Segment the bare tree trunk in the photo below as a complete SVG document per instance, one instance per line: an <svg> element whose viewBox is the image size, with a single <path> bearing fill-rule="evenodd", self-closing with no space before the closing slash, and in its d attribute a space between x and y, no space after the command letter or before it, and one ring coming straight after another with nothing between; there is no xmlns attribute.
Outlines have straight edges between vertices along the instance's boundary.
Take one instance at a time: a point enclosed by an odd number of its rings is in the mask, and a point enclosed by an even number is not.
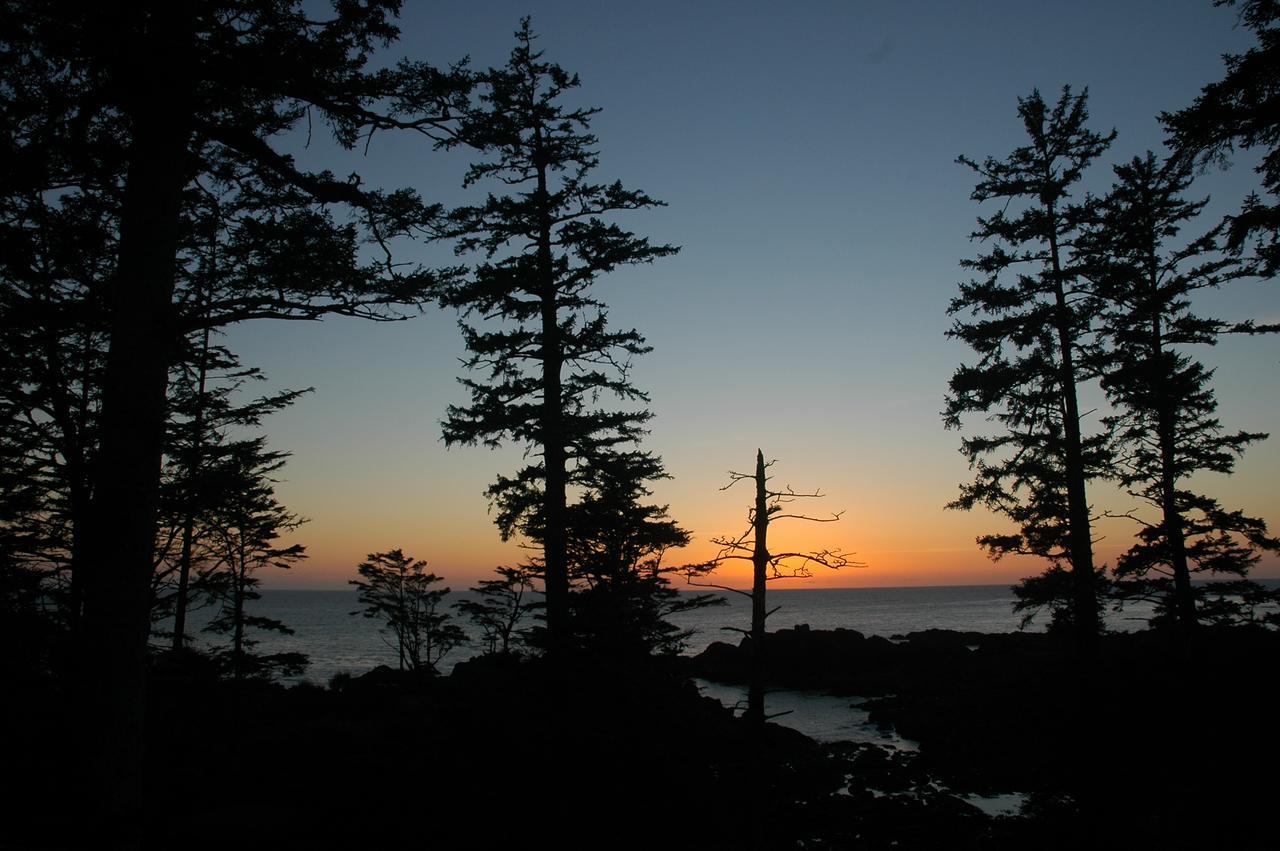
<svg viewBox="0 0 1280 851"><path fill-rule="evenodd" d="M766 599L767 570L770 558L767 547L767 533L769 520L767 498L765 464L762 450L757 451L755 478L756 490L754 520L753 582L751 598L752 604L750 674L746 717L749 722L761 725L764 721L765 672L764 647L767 614Z"/></svg>

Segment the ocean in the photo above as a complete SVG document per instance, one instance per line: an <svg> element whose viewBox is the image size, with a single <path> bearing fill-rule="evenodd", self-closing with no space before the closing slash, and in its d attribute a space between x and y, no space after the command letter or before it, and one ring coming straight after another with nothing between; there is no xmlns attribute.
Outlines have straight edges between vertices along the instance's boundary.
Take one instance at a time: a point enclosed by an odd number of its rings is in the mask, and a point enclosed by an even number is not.
<svg viewBox="0 0 1280 851"><path fill-rule="evenodd" d="M1013 595L1008 585L849 589L769 589L769 604L778 609L768 620L771 631L805 623L814 629L850 628L868 635L890 636L932 628L994 633L1017 631L1020 617L1012 612ZM376 620L350 614L359 610L355 589L349 590L263 590L261 599L250 604L250 613L276 619L293 629L295 634L256 633L259 652L300 652L309 655L311 665L299 679L324 685L339 671L359 675L381 664L396 665L396 654ZM680 626L695 630L685 652L695 654L714 641L738 642L740 635L724 627L747 628L750 620L750 603L742 594L724 594L728 604L685 613L671 619ZM1122 614L1108 614L1108 626L1116 630L1139 629L1145 622L1145 613L1130 609ZM458 648L444 660L443 669L481 650L478 644ZM1028 629L1042 631L1045 621L1038 618ZM196 628L204 620L195 616Z"/></svg>

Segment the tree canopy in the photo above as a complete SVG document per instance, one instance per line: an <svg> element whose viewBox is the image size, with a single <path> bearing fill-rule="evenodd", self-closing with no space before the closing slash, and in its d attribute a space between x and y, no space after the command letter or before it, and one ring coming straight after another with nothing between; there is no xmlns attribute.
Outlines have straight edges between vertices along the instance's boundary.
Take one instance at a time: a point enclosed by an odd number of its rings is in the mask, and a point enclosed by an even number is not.
<svg viewBox="0 0 1280 851"><path fill-rule="evenodd" d="M450 622L451 616L441 602L451 589L431 587L443 581L441 577L426 571L427 562L413 559L398 548L387 552L372 553L357 568L359 578L349 582L357 588L362 611L352 613L383 621L391 635L383 639L397 654L399 669L419 674L436 674L438 664L449 651L466 641L466 635L458 626Z"/></svg>
<svg viewBox="0 0 1280 851"><path fill-rule="evenodd" d="M1096 372L1092 319L1097 301L1072 258L1072 247L1092 211L1070 195L1089 164L1107 149L1115 135L1088 129L1087 91L1076 95L1066 86L1052 107L1035 91L1017 103L1027 142L1002 159L958 159L979 176L971 199L1000 205L992 214L980 218L971 238L986 247L976 258L961 261L976 276L961 285L947 312L956 318L947 335L972 347L978 360L958 367L951 379L943 417L948 428L962 429L966 414L980 414L999 425L998 432L964 437L961 447L976 475L949 507L969 510L980 505L1015 522L1017 533L983 535L978 541L995 559L1012 552L1046 558L1053 573L1069 567L1070 603L1033 599L1052 604L1059 621L1073 624L1082 653L1090 654L1100 621L1086 483L1100 474L1105 463L1103 438L1083 434L1077 386ZM1061 583L1038 582L1023 591L1057 588Z"/></svg>
<svg viewBox="0 0 1280 851"><path fill-rule="evenodd" d="M1257 35L1257 44L1242 54L1224 55L1225 73L1222 79L1206 85L1191 105L1175 112L1164 112L1160 116L1177 157L1183 161L1225 165L1237 148L1261 153L1261 161L1256 167L1267 199L1255 193L1248 197L1237 215L1229 218L1227 246L1239 253L1252 238L1261 273L1270 276L1280 271L1280 204L1276 200L1280 192L1280 3L1270 0L1215 0L1214 5L1238 7L1240 21Z"/></svg>
<svg viewBox="0 0 1280 851"><path fill-rule="evenodd" d="M1190 347L1214 345L1230 324L1198 313L1192 301L1197 291L1215 288L1243 277L1248 269L1235 258L1220 252L1222 225L1204 235L1178 242L1179 232L1195 222L1206 202L1184 198L1192 180L1190 164L1182 160L1161 161L1151 152L1114 167L1117 181L1102 203L1100 216L1080 245L1081 256L1100 298L1101 333L1106 346L1103 386L1116 411L1109 421L1117 442L1116 479L1123 488L1158 512L1155 518L1129 513L1139 524L1138 541L1121 556L1115 568L1121 598L1151 600L1161 618L1174 620L1185 633L1202 620L1223 622L1251 618L1266 590L1242 582L1263 551L1280 549L1262 521L1221 507L1218 501L1200 492L1194 477L1203 472L1230 473L1247 446L1266 437L1265 433L1225 432L1217 417L1211 370L1189 354ZM1235 583L1194 586L1195 577L1233 578Z"/></svg>
<svg viewBox="0 0 1280 851"><path fill-rule="evenodd" d="M115 819L114 827L136 823L147 645L170 371L185 331L258 317L309 318L329 312L382 316L390 305L420 302L429 274L363 259L364 248L384 249L397 234L415 233L439 212L409 191L379 191L323 170L307 169L282 148L291 131L316 121L347 149L376 131L400 129L432 135L445 126L457 76L412 63L370 72L369 57L396 36L394 0L335 3L330 14L313 14L300 2L117 2L58 5L15 0L2 9L0 113L6 168L0 180L0 271L6 287L6 322L20 318L46 329L59 348L74 340L76 323L90 322L102 346L93 395L95 440L88 501L75 541L75 557L83 569L83 621L79 645L85 743L106 794L86 801L89 816ZM213 267L231 272L214 287L196 286ZM205 265L211 243L224 262Z"/></svg>
<svg viewBox="0 0 1280 851"><path fill-rule="evenodd" d="M541 547L546 600L546 623L553 645L567 641L569 626L568 489L582 484L595 460L615 447L639 440L650 413L644 409L610 410L599 401L605 397L643 406L648 397L628 380L630 359L649 350L636 330L617 331L608 327L606 306L590 292L595 279L625 265L645 263L677 252L673 246L652 244L609 219L616 214L660 205L644 193L592 180L599 158L589 123L598 110L565 105L566 95L580 85L577 76L543 60L527 17L522 21L507 65L475 74L479 103L464 113L452 145L467 144L484 156L468 170L465 185L495 184L503 194L490 194L482 204L460 208L449 214L459 253L480 255L467 277L446 280L437 291L442 304L460 309L470 368L484 378L463 378L471 403L450 407L442 430L446 443L497 446L508 440L526 445L537 459L510 476L500 476L489 492L503 538L524 533Z"/></svg>

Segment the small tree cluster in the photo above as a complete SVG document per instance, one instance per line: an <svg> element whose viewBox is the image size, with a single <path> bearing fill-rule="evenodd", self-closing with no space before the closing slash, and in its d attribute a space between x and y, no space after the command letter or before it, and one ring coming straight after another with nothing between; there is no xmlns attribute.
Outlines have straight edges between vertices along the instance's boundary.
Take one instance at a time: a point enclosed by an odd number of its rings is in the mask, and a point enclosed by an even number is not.
<svg viewBox="0 0 1280 851"><path fill-rule="evenodd" d="M1054 626L1073 626L1081 653L1091 653L1104 595L1114 588L1120 600L1143 599L1157 603L1157 620L1173 620L1187 633L1199 621L1232 622L1254 619L1257 604L1274 596L1244 579L1263 551L1280 549L1260 519L1222 508L1215 499L1190 489L1189 480L1202 471L1229 473L1246 446L1267 436L1256 432L1226 432L1216 417L1210 370L1190 355L1189 347L1211 345L1225 332L1269 330L1250 322L1233 324L1195 314L1193 293L1241 278L1257 268L1229 250L1240 247L1239 219L1178 243L1178 236L1205 206L1184 198L1191 181L1190 158L1184 154L1162 163L1152 152L1115 167L1116 183L1106 197L1070 200L1069 190L1115 137L1087 130L1086 96L1065 91L1052 110L1036 92L1018 103L1029 142L1004 160L962 161L981 175L973 199L1002 203L974 234L989 250L963 265L977 273L950 306L957 319L949 334L972 347L980 358L953 374L944 417L949 427L960 428L965 414L982 413L1002 427L997 433L967 436L961 446L977 475L950 507L970 509L981 505L1016 522L1017 533L986 535L978 540L996 559L1009 552L1036 555L1049 561L1047 572L1016 587L1019 610L1051 609ZM1092 521L1085 484L1107 477L1154 510L1126 513L1141 524L1137 543L1120 558L1110 579L1091 559ZM1112 408L1091 436L1084 433L1076 386L1096 380ZM1191 581L1197 574L1234 580L1202 588Z"/></svg>
<svg viewBox="0 0 1280 851"><path fill-rule="evenodd" d="M4 284L3 326L20 321L52 343L39 350L65 360L82 329L100 335L92 374L93 453L73 455L64 470L89 486L61 489L76 496L76 526L69 551L71 624L84 707L84 751L108 796L83 801L88 812L139 812L145 678L169 381L180 339L190 331L259 317L312 318L331 312L385 316L389 305L421 302L425 277L366 259L367 251L428 222L435 211L410 192L376 192L326 171L308 169L279 146L293 128L315 121L346 149L374 130L405 129L430 134L443 125L454 76L409 63L373 72L365 66L376 47L395 38L397 2L337 3L328 15L297 2L187 3L147 0L129 5L13 3L5 4L0 113L6 167L0 185L0 277ZM200 268L194 245L216 243L215 268L233 270L233 283L208 298L186 298ZM77 358L61 375L88 377ZM67 436L71 410L50 434Z"/></svg>
<svg viewBox="0 0 1280 851"><path fill-rule="evenodd" d="M261 426L265 418L293 403L307 391L286 390L247 400L242 397L250 384L266 380L259 369L243 366L233 352L213 343L214 330L207 328L189 334L182 354L174 366L169 387L169 418L164 460L153 588L153 616L158 623L172 619L171 647L177 651L185 647L189 611L223 596L236 582L223 539L233 507L246 494L270 491L271 475L284 464L288 453L268 451L262 437L232 436ZM262 512L263 519L273 516L282 522L277 534L293 530L301 522L285 511Z"/></svg>
<svg viewBox="0 0 1280 851"><path fill-rule="evenodd" d="M454 623L442 602L451 589L431 587L442 581L442 577L426 571L427 562L413 559L400 549L371 554L356 568L360 578L349 581L358 589L358 598L363 609L351 614L381 620L387 629L381 632L384 642L397 653L399 669L419 674L437 674L437 664L453 649L467 640L465 633Z"/></svg>

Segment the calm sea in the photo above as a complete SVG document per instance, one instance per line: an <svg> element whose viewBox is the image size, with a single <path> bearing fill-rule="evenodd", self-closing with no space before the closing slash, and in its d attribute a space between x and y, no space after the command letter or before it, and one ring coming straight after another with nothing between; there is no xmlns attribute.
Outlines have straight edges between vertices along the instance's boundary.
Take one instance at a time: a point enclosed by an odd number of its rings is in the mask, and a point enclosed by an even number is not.
<svg viewBox="0 0 1280 851"><path fill-rule="evenodd" d="M768 621L771 631L805 623L815 629L851 628L869 635L889 636L931 628L987 632L1016 631L1020 618L1012 613L1013 598L1008 585L904 588L769 590L770 606L779 608ZM278 619L293 629L294 635L258 634L260 652L299 651L308 655L311 663L302 679L324 684L337 672L360 674L380 664L396 665L396 656L375 621L352 613L360 609L353 591L266 590L252 606L250 613ZM749 626L750 602L739 594L726 594L727 604L682 614L674 619L680 626L696 630L686 652L697 653L714 641L738 642L740 636L723 628ZM1112 629L1136 629L1145 622L1134 609L1108 618ZM456 649L445 661L445 668L479 650L478 645ZM1043 629L1043 621L1031 624L1030 630Z"/></svg>

